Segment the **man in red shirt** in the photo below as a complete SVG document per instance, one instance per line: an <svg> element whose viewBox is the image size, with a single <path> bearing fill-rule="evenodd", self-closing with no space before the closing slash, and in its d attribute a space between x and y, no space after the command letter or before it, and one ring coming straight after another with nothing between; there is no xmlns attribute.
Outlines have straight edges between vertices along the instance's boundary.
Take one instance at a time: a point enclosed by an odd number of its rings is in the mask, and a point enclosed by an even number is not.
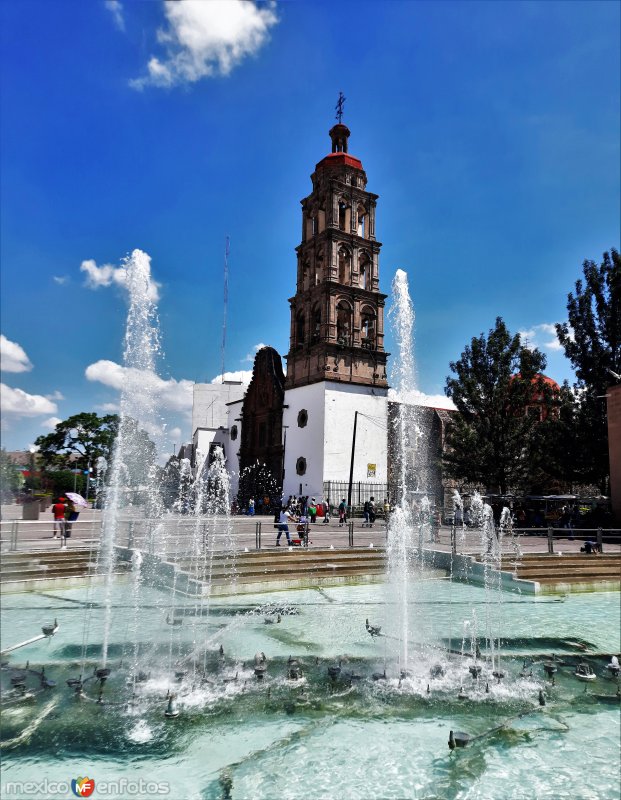
<svg viewBox="0 0 621 800"><path fill-rule="evenodd" d="M53 538L57 538L57 531L61 539L63 537L65 525L65 510L66 512L65 498L60 497L52 507L52 511L54 519L54 531Z"/></svg>

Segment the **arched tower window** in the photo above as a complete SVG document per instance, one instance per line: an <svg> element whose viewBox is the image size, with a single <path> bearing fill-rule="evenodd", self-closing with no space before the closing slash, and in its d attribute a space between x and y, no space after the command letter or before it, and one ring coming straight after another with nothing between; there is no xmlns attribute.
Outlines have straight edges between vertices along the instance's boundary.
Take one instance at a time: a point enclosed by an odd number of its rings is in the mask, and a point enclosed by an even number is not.
<svg viewBox="0 0 621 800"><path fill-rule="evenodd" d="M338 204L339 216L339 229L343 231L348 231L351 223L351 210L349 205L345 201L341 199Z"/></svg>
<svg viewBox="0 0 621 800"><path fill-rule="evenodd" d="M296 317L296 344L298 348L302 347L304 343L305 333L305 317L303 312L299 312Z"/></svg>
<svg viewBox="0 0 621 800"><path fill-rule="evenodd" d="M339 283L349 285L351 276L351 256L349 252L345 247L340 247L338 253Z"/></svg>
<svg viewBox="0 0 621 800"><path fill-rule="evenodd" d="M371 264L370 259L367 253L362 253L359 258L359 285L364 289L371 289L371 273L370 275Z"/></svg>
<svg viewBox="0 0 621 800"><path fill-rule="evenodd" d="M314 265L315 281L315 285L320 284L323 278L324 270L324 262L323 253L319 251L315 253Z"/></svg>
<svg viewBox="0 0 621 800"><path fill-rule="evenodd" d="M357 223L358 221L357 232L358 236L362 237L366 237L366 228L367 212L363 204L359 204L357 208Z"/></svg>
<svg viewBox="0 0 621 800"><path fill-rule="evenodd" d="M375 349L375 341L376 329L375 325L376 321L376 315L372 307L366 306L362 309L361 316L361 342L362 346L368 349Z"/></svg>
<svg viewBox="0 0 621 800"><path fill-rule="evenodd" d="M312 313L311 330L311 341L314 343L320 341L321 327L321 308L319 304L314 306Z"/></svg>
<svg viewBox="0 0 621 800"><path fill-rule="evenodd" d="M352 313L351 308L347 302L342 299L337 305L337 343L343 345L351 344L351 331Z"/></svg>

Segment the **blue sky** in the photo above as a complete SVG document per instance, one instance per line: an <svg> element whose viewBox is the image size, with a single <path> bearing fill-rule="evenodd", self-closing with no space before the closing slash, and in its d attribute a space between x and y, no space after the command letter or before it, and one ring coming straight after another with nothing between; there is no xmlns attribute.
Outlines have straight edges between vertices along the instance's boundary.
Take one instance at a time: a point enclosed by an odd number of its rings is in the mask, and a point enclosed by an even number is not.
<svg viewBox="0 0 621 800"><path fill-rule="evenodd" d="M362 159L371 190L380 194L377 223L382 291L388 291L396 268L407 270L415 308L418 381L423 393L441 395L449 367L473 336L489 329L500 314L513 332L521 330L549 356L547 373L559 381L573 374L546 327L565 318L565 302L586 257L596 259L620 241L619 3L607 2L288 2L261 5L205 0L196 3L5 0L0 6L2 28L1 211L3 396L2 441L8 449L24 448L59 419L81 411L114 409L117 404L126 298L117 270L123 257L138 247L149 254L158 294L163 350L157 385L173 442L190 439L191 382L214 379L221 367L222 271L225 236L231 240L226 370L250 369L254 347L261 342L288 351L289 296L293 295L301 225L299 200L310 192L310 173L329 148L328 134L339 89L347 96L344 120L351 129L350 152Z"/></svg>

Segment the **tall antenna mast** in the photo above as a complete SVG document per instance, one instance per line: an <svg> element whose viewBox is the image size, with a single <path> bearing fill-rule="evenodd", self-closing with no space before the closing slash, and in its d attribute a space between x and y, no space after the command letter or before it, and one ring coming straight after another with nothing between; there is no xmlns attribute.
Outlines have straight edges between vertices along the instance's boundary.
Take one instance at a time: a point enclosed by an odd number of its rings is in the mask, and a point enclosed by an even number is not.
<svg viewBox="0 0 621 800"><path fill-rule="evenodd" d="M224 384L225 362L226 331L227 321L228 293L228 260L230 249L230 241L229 236L226 236L224 263L224 274L223 319L221 355L221 380Z"/></svg>

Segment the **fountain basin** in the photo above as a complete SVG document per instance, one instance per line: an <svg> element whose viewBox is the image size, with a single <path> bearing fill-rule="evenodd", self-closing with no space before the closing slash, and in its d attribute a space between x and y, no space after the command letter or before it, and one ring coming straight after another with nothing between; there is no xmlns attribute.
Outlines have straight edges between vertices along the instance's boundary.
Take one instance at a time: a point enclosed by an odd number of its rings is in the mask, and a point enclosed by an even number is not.
<svg viewBox="0 0 621 800"><path fill-rule="evenodd" d="M39 626L42 610L59 619L59 634L9 658L10 669L29 663L58 683L53 691L59 706L23 742L5 751L12 781L35 780L37 775L67 781L67 774L83 774L85 757L91 774L169 782L172 796L220 798L219 775L228 768L233 780L232 796L267 798L292 795L310 797L452 796L460 793L509 800L514 785L527 786L530 797L556 789L559 796L580 796L588 790L602 797L614 796L619 767L619 707L590 696L573 676L576 664L587 658L597 673L602 695L614 695L616 685L606 667L619 648L619 594L573 596L563 603L513 596L502 599L503 682L493 682L483 635L478 637L483 675L475 684L469 673L475 641L463 641L464 621L486 602L482 588L431 580L423 584L409 610L414 658L401 682L396 664L385 661L385 637L369 637L364 619L382 624L382 634L393 635L391 604L380 584L212 598L208 616L198 613L195 599L178 597L172 609L170 594L143 588L137 642L127 642L127 609L131 604L131 585L113 586L108 675L101 704L77 701L65 681L80 674L85 602L100 603L104 596L100 588L56 592L56 599L37 594L13 595L2 604L2 625ZM11 740L33 722L50 697L49 692L19 706L7 706L2 722L2 740ZM175 679L176 653L190 651L192 640L210 637L207 681L198 680L191 662L179 682ZM128 698L126 682L135 644L152 644L147 679L139 682L131 709L114 701ZM100 656L102 624L93 614L83 676L92 674ZM449 731L467 731L473 740L449 756ZM269 663L262 682L253 677L253 655L264 651ZM551 688L543 665L555 653L563 656ZM286 607L300 613L283 615L279 625L264 625L265 615ZM168 690L175 692L175 721L165 719ZM290 656L300 666L301 678L291 681L286 677ZM533 677L519 678L525 656L533 660ZM185 613L183 626L166 625L166 614ZM86 697L96 701L99 684L92 680L84 686ZM364 769L351 769L360 761L360 742L365 741ZM327 671L341 661L341 674L334 682ZM427 693L430 670L440 663L440 670ZM545 685L547 705L541 710L537 693ZM477 738L511 718L503 731ZM461 685L467 686L467 700L456 699ZM7 667L1 673L4 689L11 675ZM386 680L373 680L386 667ZM329 752L330 770L321 769ZM459 765L464 757L477 767ZM580 757L588 745L590 760Z"/></svg>

